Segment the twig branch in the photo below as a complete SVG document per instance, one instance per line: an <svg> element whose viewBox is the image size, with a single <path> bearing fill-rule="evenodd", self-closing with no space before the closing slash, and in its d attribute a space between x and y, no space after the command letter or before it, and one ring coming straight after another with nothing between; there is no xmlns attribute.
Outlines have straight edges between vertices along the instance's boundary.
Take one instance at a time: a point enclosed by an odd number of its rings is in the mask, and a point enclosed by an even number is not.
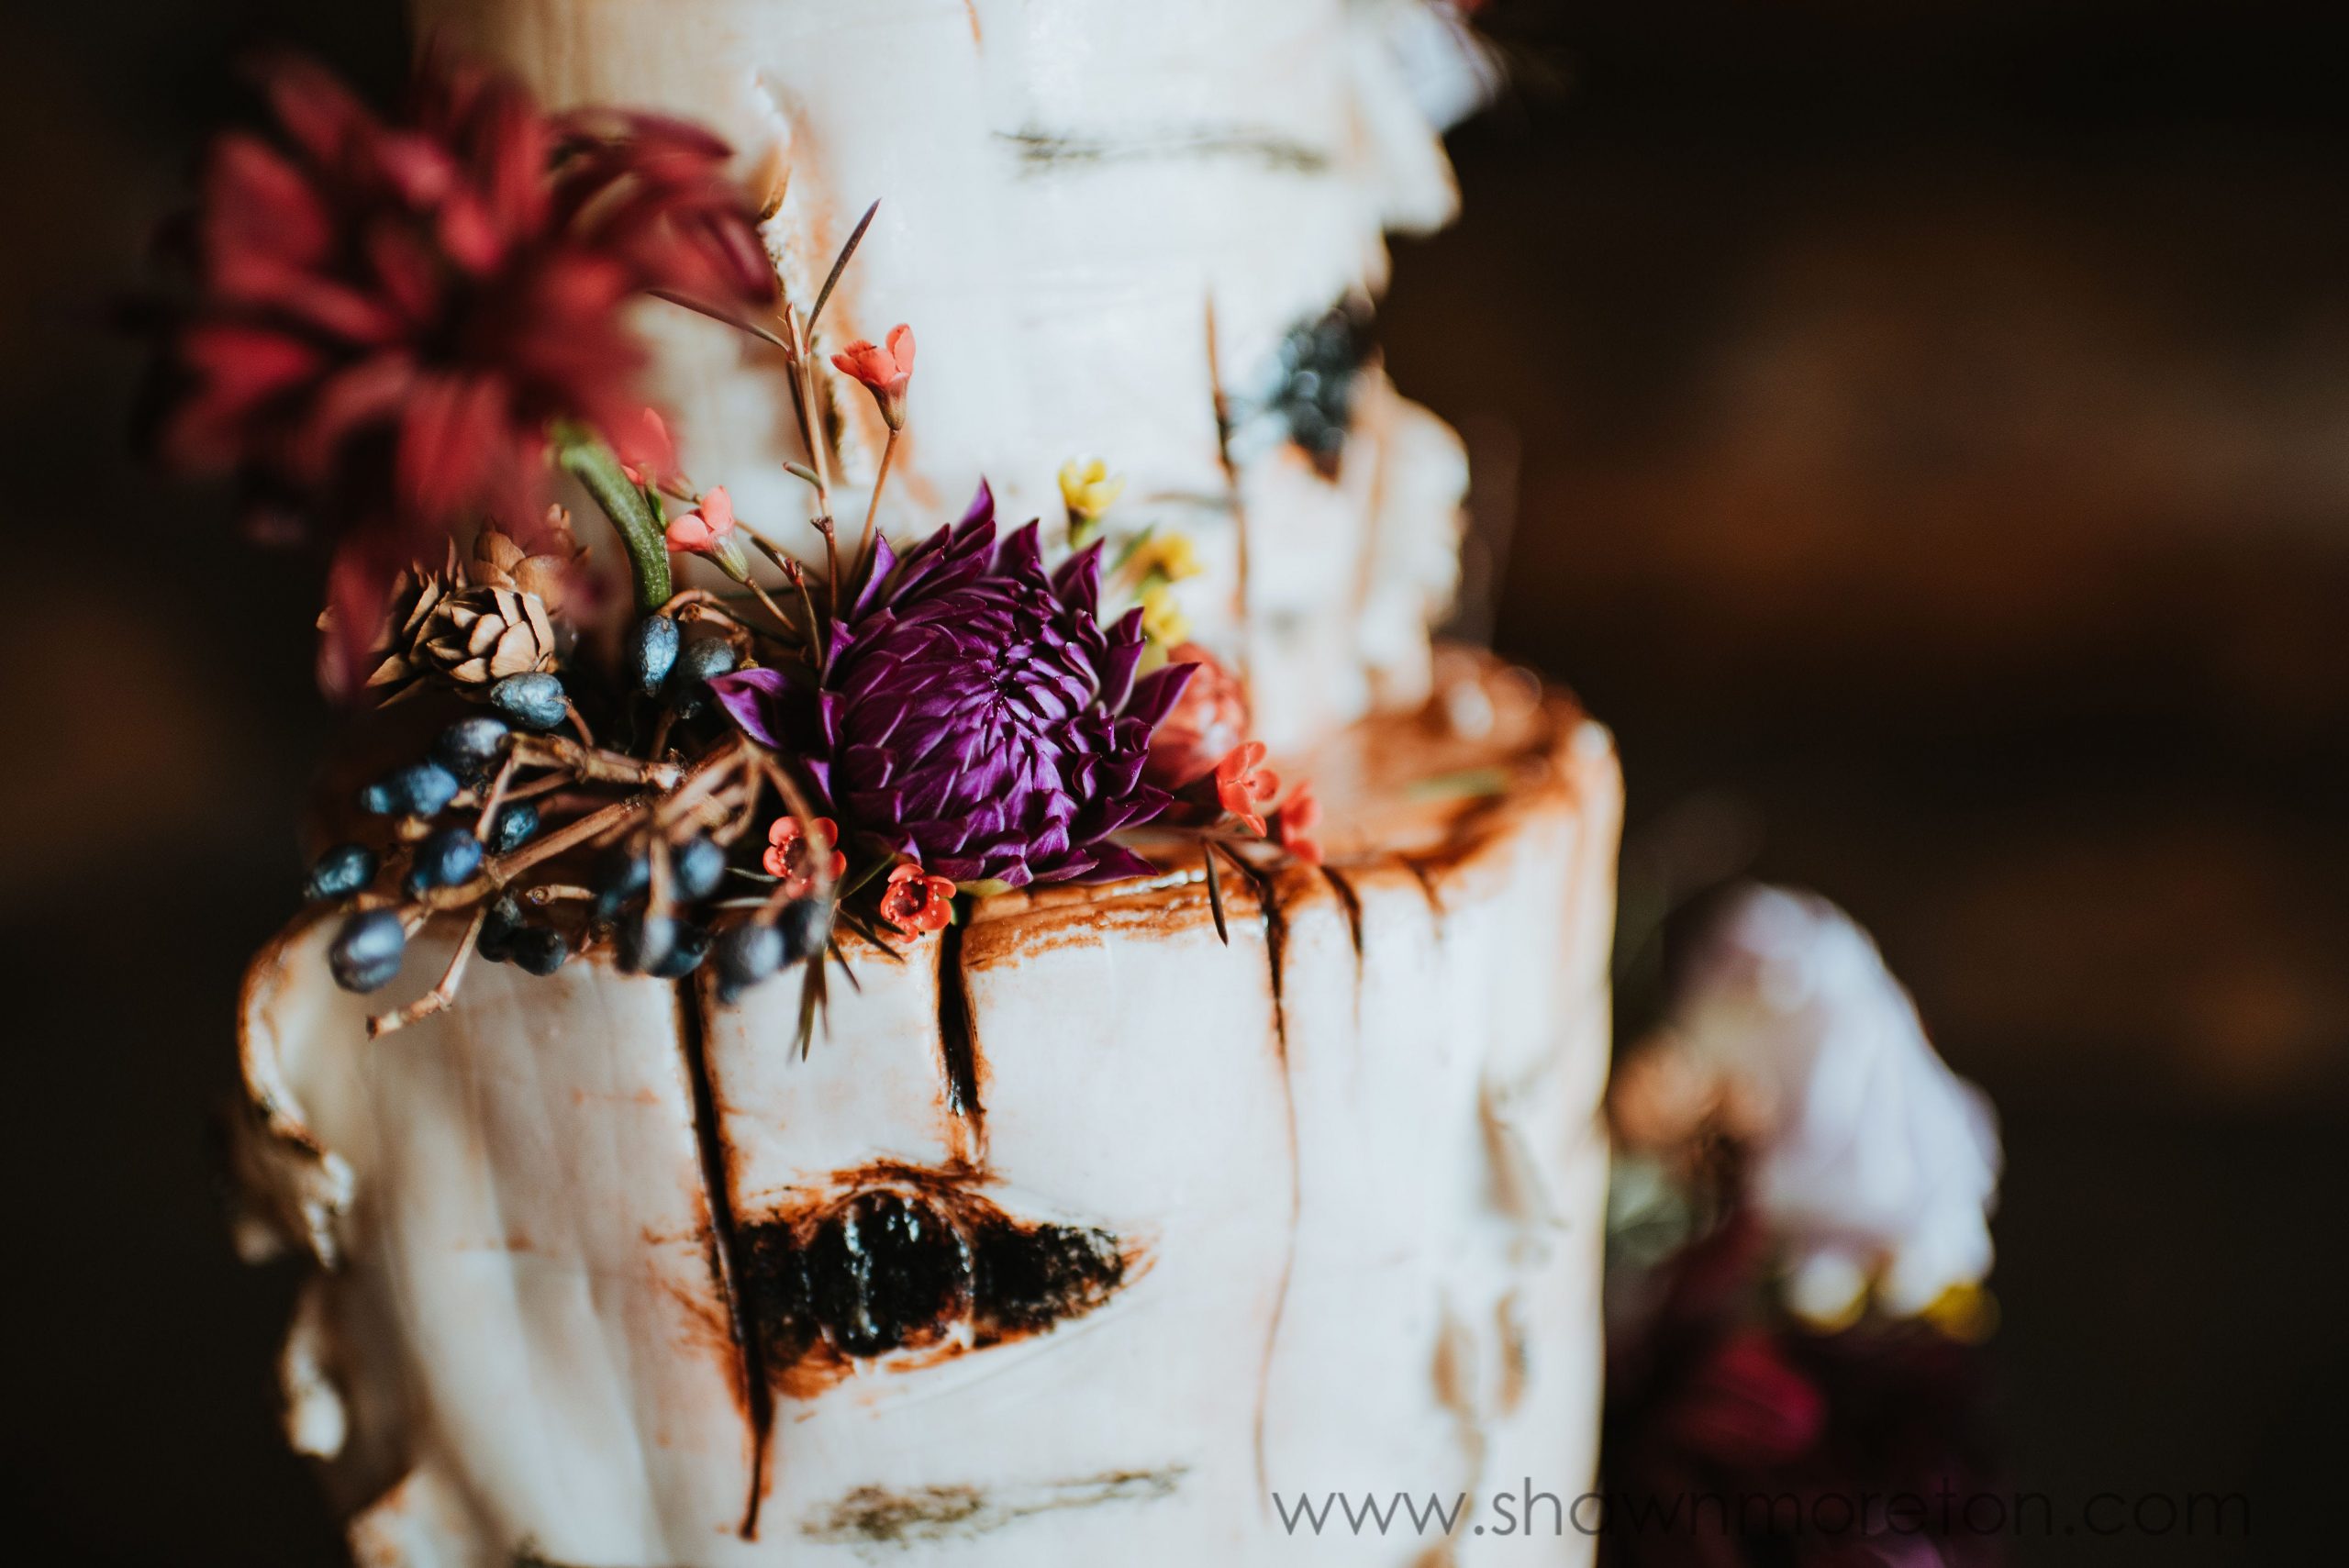
<svg viewBox="0 0 2349 1568"><path fill-rule="evenodd" d="M432 990L402 1008L369 1018L368 1029L370 1039L378 1039L438 1013L451 1004L490 910L486 900L475 908L445 973Z"/></svg>

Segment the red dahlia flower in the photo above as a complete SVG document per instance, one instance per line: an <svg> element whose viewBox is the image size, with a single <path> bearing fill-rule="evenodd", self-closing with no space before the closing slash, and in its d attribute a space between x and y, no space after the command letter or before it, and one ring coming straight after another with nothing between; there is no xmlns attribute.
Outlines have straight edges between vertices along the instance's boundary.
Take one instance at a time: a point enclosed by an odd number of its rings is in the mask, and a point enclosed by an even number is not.
<svg viewBox="0 0 2349 1568"><path fill-rule="evenodd" d="M728 147L701 130L670 119L594 112L549 118L516 81L444 60L427 61L404 118L383 119L318 65L284 58L262 73L276 135L228 132L210 150L191 234L198 295L172 322L155 440L164 460L187 473L238 476L252 496L326 524L366 568L377 595L408 557L436 558L450 527L485 511L513 522L540 515L548 425L574 420L615 439L624 459L663 473L672 458L634 387L644 354L620 317L631 297L656 293L736 313L774 295L750 202L723 176ZM337 617L354 638L372 634L375 618Z"/></svg>

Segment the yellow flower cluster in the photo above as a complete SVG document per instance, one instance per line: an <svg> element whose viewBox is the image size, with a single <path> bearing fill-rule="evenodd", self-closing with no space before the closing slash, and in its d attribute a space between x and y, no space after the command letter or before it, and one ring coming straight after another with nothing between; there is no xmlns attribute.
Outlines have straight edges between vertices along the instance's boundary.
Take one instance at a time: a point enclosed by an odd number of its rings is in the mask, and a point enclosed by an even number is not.
<svg viewBox="0 0 2349 1568"><path fill-rule="evenodd" d="M1102 517L1122 494L1126 482L1123 476L1111 474L1104 462L1097 458L1078 458L1064 463L1059 473L1059 485L1067 509L1073 520L1092 522Z"/></svg>

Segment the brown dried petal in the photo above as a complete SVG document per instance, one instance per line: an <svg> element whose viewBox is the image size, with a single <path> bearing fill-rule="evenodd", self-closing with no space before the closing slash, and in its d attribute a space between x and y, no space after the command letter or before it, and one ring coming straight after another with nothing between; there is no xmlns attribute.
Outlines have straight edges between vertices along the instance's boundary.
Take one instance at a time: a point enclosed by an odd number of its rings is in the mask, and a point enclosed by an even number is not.
<svg viewBox="0 0 2349 1568"><path fill-rule="evenodd" d="M514 572L514 586L521 592L550 604L560 603L563 581L570 564L568 561L552 555L540 555L528 558Z"/></svg>
<svg viewBox="0 0 2349 1568"><path fill-rule="evenodd" d="M537 666L540 657L540 646L527 625L511 627L498 640L490 657L491 674L495 678L530 672Z"/></svg>

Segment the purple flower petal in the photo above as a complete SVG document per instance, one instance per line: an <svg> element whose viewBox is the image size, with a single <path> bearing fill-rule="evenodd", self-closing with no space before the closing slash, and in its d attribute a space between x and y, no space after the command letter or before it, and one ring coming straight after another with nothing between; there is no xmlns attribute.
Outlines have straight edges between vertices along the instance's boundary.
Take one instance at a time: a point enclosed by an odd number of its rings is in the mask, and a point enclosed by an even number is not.
<svg viewBox="0 0 2349 1568"><path fill-rule="evenodd" d="M771 749L783 745L774 716L789 689L789 680L779 671L759 666L711 679L708 684L723 709L748 736Z"/></svg>
<svg viewBox="0 0 2349 1568"><path fill-rule="evenodd" d="M1190 663L1167 664L1138 682L1123 707L1123 716L1141 723L1145 741L1174 706L1199 667Z"/></svg>
<svg viewBox="0 0 2349 1568"><path fill-rule="evenodd" d="M1157 876L1161 869L1135 851L1124 846L1105 842L1094 846L1092 852L1097 863L1083 878L1088 882Z"/></svg>

